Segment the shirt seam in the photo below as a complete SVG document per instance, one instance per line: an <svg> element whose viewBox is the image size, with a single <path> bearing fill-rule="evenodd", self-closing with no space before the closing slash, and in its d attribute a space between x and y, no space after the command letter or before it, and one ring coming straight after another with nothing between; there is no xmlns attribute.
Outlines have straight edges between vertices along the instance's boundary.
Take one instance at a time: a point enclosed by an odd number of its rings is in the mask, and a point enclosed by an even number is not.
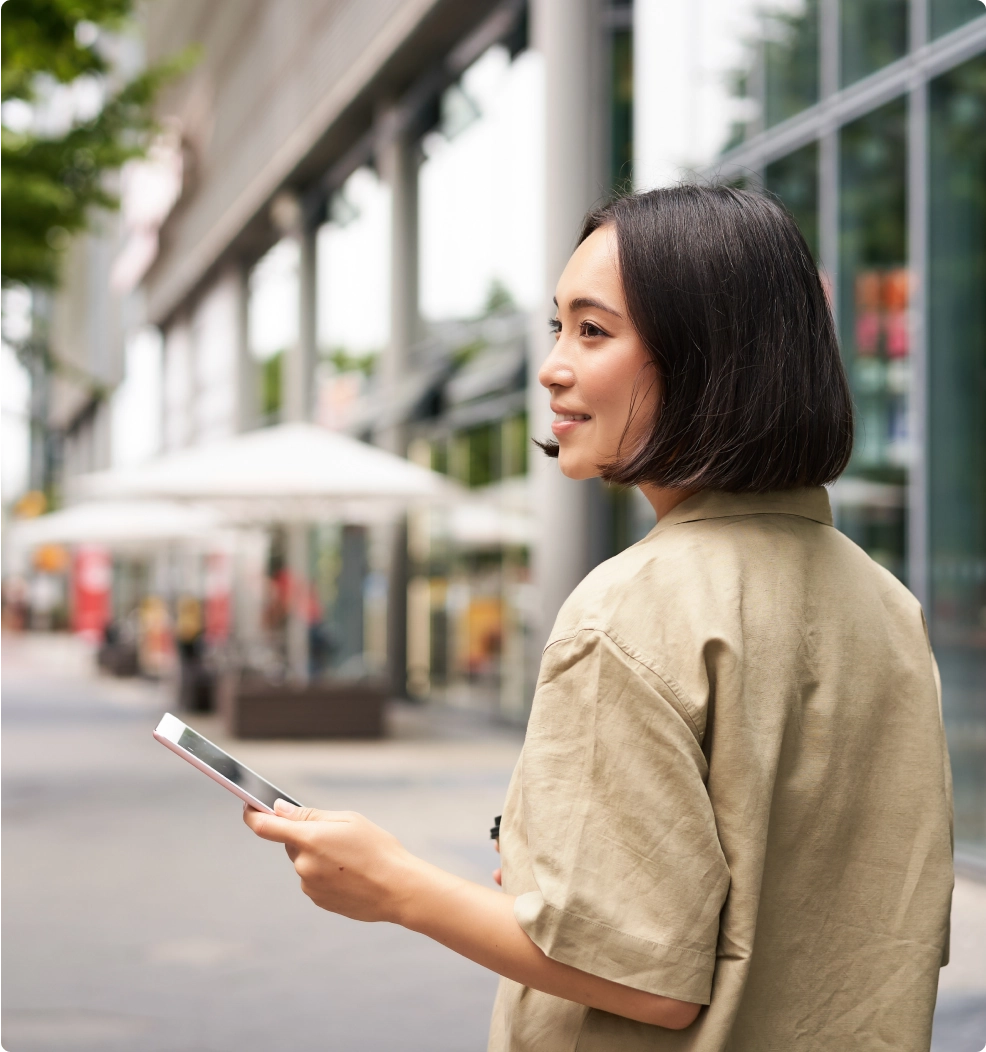
<svg viewBox="0 0 986 1052"><path fill-rule="evenodd" d="M632 651L629 644L607 627L603 627L594 622L584 622L571 633L550 641L545 648L544 653L557 644L573 639L583 631L596 632L605 637L631 661L645 668L660 681L670 695L676 709L683 715L690 727L697 741L700 745L704 737L698 727L698 714L691 711L691 706L682 699L683 691L674 679L660 671L642 657Z"/></svg>
<svg viewBox="0 0 986 1052"><path fill-rule="evenodd" d="M756 517L770 515L780 515L800 518L834 529L834 523L826 520L802 513L790 511L769 510L769 511L727 512L697 516L679 520L665 521L664 528L721 518L739 518ZM662 528L660 520L652 529L657 532Z"/></svg>
<svg viewBox="0 0 986 1052"><path fill-rule="evenodd" d="M718 956L716 952L709 953L645 938L626 932L600 921L589 918L570 910L556 906L548 901L539 891L544 905L554 912L573 918L585 924L600 928L645 947L653 947L699 958L704 963L717 960Z"/></svg>

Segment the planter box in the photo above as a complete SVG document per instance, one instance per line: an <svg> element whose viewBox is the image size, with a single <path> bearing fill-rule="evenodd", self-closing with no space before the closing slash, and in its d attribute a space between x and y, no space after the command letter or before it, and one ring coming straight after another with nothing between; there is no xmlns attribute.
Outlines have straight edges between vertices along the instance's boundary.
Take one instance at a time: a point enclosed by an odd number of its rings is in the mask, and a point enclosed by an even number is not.
<svg viewBox="0 0 986 1052"><path fill-rule="evenodd" d="M221 679L219 690L219 711L228 732L237 738L378 738L384 736L383 711L389 692L383 684L360 681L321 681L299 686L228 674Z"/></svg>
<svg viewBox="0 0 986 1052"><path fill-rule="evenodd" d="M137 647L130 643L117 642L109 643L103 642L97 652L97 663L100 668L112 675L119 677L135 677L140 673Z"/></svg>

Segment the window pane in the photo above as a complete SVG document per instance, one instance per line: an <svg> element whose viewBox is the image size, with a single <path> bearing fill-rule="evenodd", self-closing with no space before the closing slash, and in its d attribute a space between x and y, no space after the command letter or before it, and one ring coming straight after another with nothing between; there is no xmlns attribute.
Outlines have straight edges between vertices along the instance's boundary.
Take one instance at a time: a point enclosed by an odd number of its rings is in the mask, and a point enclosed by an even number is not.
<svg viewBox="0 0 986 1052"><path fill-rule="evenodd" d="M930 32L932 37L940 36L976 18L984 15L984 8L982 0L934 0L930 5Z"/></svg>
<svg viewBox="0 0 986 1052"><path fill-rule="evenodd" d="M974 844L986 855L986 135L986 57L980 56L931 83L930 107L929 382L929 508L931 580L931 633L943 679L943 704L949 739L955 787L956 840Z"/></svg>
<svg viewBox="0 0 986 1052"><path fill-rule="evenodd" d="M618 193L632 189L632 169L633 147L632 135L633 117L633 46L632 33L628 30L615 30L612 36L611 49L611 114L610 125L611 147L611 166L610 179L611 185Z"/></svg>
<svg viewBox="0 0 986 1052"><path fill-rule="evenodd" d="M841 72L843 85L850 84L903 56L907 52L908 30L908 0L842 0L840 8L841 42Z"/></svg>
<svg viewBox="0 0 986 1052"><path fill-rule="evenodd" d="M796 220L816 260L818 259L818 143L812 143L767 166L765 172L764 185L767 190L777 195Z"/></svg>
<svg viewBox="0 0 986 1052"><path fill-rule="evenodd" d="M485 486L496 480L499 476L498 429L491 424L483 424L468 431L468 486L473 487Z"/></svg>
<svg viewBox="0 0 986 1052"><path fill-rule="evenodd" d="M702 56L704 76L710 76L718 56L740 41L739 61L723 79L731 97L731 105L719 109L731 116L722 151L732 149L764 127L770 127L798 113L819 100L819 0L766 0L749 13L749 23L737 23L730 28L731 42L717 40L711 54Z"/></svg>
<svg viewBox="0 0 986 1052"><path fill-rule="evenodd" d="M806 0L802 5L765 14L763 22L764 28L763 58L764 64L764 117L766 126L772 126L818 101L819 92L819 0Z"/></svg>
<svg viewBox="0 0 986 1052"><path fill-rule="evenodd" d="M908 414L910 379L905 189L905 101L898 100L842 129L840 144L840 258L838 288L840 335L857 411L856 442L849 471L833 490L840 528L901 579L906 579L905 497L910 453Z"/></svg>

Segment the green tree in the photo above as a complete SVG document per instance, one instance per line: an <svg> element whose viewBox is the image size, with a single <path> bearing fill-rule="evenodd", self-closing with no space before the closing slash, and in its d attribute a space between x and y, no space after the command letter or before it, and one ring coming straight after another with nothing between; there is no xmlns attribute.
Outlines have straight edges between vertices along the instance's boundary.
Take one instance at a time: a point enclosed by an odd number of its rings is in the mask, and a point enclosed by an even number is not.
<svg viewBox="0 0 986 1052"><path fill-rule="evenodd" d="M4 286L13 282L49 288L57 284L61 254L70 236L88 228L98 209L113 209L119 204L105 177L130 159L143 154L156 127L151 106L160 84L188 65L193 56L188 53L122 82L100 46L100 34L125 31L133 11L133 0L9 0L3 5L0 32L2 43L2 101L36 105L45 90L89 77L101 85L105 100L95 117L72 124L61 136L46 136L32 130L2 126L2 139L2 278Z"/></svg>

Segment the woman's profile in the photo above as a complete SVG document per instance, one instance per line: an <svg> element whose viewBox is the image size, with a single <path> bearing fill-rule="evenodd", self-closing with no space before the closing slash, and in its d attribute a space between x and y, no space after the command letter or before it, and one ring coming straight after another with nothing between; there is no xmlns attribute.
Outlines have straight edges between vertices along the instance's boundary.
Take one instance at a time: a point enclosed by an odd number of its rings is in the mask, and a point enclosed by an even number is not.
<svg viewBox="0 0 986 1052"><path fill-rule="evenodd" d="M502 975L490 1032L490 1052L884 1050L927 1052L940 967L946 962L952 877L950 776L940 713L940 687L920 606L902 584L834 528L826 489L848 464L854 438L851 399L825 295L809 250L790 216L766 195L728 188L686 186L628 196L590 214L557 288L556 344L538 374L555 415L554 438L540 443L566 476L638 486L655 509L657 524L643 540L594 569L564 603L544 651L524 748L509 788L501 822L502 892L472 884L411 856L394 838L357 814L278 807L278 817L247 811L244 818L259 836L285 844L306 892L321 907L359 919L392 921L429 936Z"/></svg>

